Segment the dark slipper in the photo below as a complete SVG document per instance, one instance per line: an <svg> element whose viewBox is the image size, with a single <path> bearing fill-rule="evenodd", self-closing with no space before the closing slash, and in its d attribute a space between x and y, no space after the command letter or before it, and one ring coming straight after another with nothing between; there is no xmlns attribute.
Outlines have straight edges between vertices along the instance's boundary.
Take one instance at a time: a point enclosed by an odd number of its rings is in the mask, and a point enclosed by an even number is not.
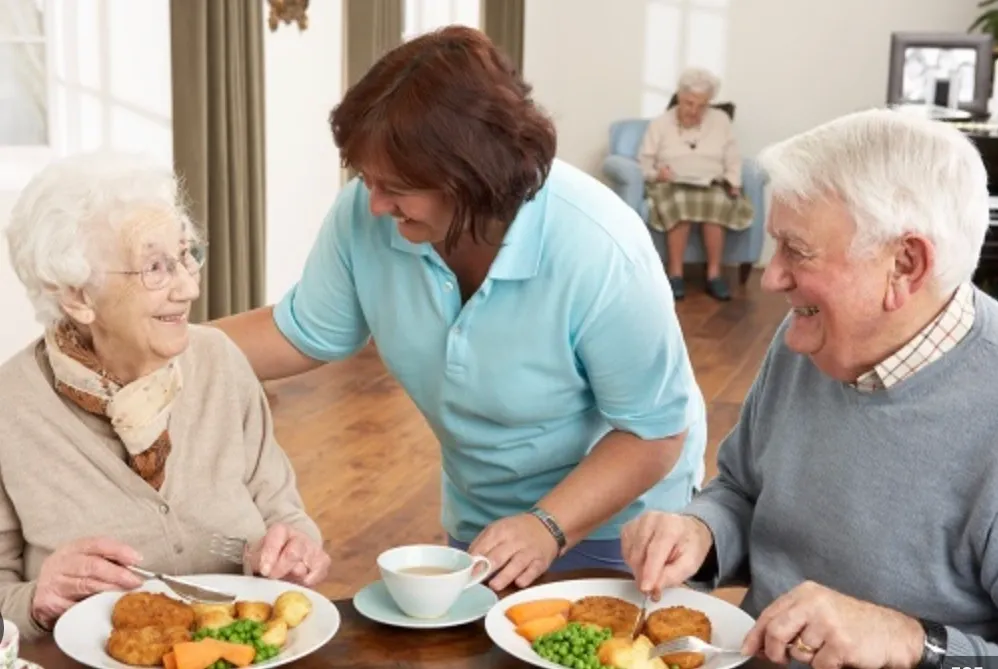
<svg viewBox="0 0 998 669"><path fill-rule="evenodd" d="M683 299L685 295L684 281L682 277L669 277L669 281L675 301L678 301Z"/></svg>
<svg viewBox="0 0 998 669"><path fill-rule="evenodd" d="M721 301L729 301L731 297L730 291L727 283L723 277L717 277L708 280L706 288L708 294L714 298Z"/></svg>

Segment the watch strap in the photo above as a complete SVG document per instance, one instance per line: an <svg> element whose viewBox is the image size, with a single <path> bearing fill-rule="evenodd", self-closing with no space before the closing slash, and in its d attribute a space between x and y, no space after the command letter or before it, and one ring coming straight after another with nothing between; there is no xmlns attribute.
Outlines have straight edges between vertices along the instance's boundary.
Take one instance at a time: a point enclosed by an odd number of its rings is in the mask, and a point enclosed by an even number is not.
<svg viewBox="0 0 998 669"><path fill-rule="evenodd" d="M923 619L918 619L925 634L922 655L915 669L942 669L948 642L948 634L944 625Z"/></svg>
<svg viewBox="0 0 998 669"><path fill-rule="evenodd" d="M558 523L549 513L538 507L534 507L528 512L540 520L545 526L555 539L560 553L567 547L567 540L564 533Z"/></svg>

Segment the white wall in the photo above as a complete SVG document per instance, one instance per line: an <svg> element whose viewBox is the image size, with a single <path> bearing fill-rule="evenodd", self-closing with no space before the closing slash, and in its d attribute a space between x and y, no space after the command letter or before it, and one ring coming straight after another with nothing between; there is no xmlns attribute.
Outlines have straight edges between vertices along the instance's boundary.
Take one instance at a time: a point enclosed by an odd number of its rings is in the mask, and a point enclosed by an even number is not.
<svg viewBox="0 0 998 669"><path fill-rule="evenodd" d="M977 12L976 0L792 0L563 0L526 3L524 74L534 86L537 99L555 116L559 132L559 156L597 176L606 151L608 126L617 119L647 115L650 97L686 65L712 66L723 78L721 97L737 103L736 127L743 153L751 155L773 142L837 116L863 108L883 105L886 98L890 33L897 30L965 31ZM682 18L683 27L653 26L646 30L649 20L671 13Z"/></svg>
<svg viewBox="0 0 998 669"><path fill-rule="evenodd" d="M339 157L328 122L328 115L342 95L342 0L323 0L309 5L309 28L302 33L293 25L282 24L275 32L266 31L265 41L267 222L267 302L279 300L298 278L325 215L332 204L340 185Z"/></svg>

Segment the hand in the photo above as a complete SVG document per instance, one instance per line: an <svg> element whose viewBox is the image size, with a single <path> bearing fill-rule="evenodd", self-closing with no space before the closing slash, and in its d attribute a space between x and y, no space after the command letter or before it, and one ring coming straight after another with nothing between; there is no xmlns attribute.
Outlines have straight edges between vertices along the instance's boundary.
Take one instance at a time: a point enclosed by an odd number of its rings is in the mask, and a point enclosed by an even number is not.
<svg viewBox="0 0 998 669"><path fill-rule="evenodd" d="M118 590L131 590L142 585L142 579L124 567L138 564L142 558L133 548L109 538L85 538L64 545L55 551L43 561L37 581L31 608L31 617L44 628L50 629L57 619L76 602L99 592Z"/></svg>
<svg viewBox="0 0 998 669"><path fill-rule="evenodd" d="M626 524L622 530L621 541L622 554L627 564L636 576L640 590L657 598L663 588L674 587L681 584L694 575L702 566L713 544L713 534L702 521L694 517L656 511L645 513Z"/></svg>
<svg viewBox="0 0 998 669"><path fill-rule="evenodd" d="M728 184L726 188L728 196L732 199L737 199L741 194L741 188Z"/></svg>
<svg viewBox="0 0 998 669"><path fill-rule="evenodd" d="M658 174L658 180L664 182L670 181L674 179L674 173L670 168L666 166L659 169Z"/></svg>
<svg viewBox="0 0 998 669"><path fill-rule="evenodd" d="M792 658L820 669L838 669L845 666L861 669L901 668L909 669L917 664L921 656L924 633L916 620L896 611L852 598L812 582L805 582L777 599L763 611L745 639L742 652L748 655L764 654L771 661L785 664Z"/></svg>
<svg viewBox="0 0 998 669"><path fill-rule="evenodd" d="M545 572L558 555L558 546L556 540L539 519L531 514L521 514L499 520L489 525L469 546L469 554L483 556L489 559L495 573L489 584L494 591L501 591L514 582L521 588L527 587Z"/></svg>
<svg viewBox="0 0 998 669"><path fill-rule="evenodd" d="M322 547L302 532L283 524L277 524L270 526L264 537L254 545L248 547L245 561L255 573L274 580L281 579L307 587L311 587L323 581L328 576L331 560Z"/></svg>

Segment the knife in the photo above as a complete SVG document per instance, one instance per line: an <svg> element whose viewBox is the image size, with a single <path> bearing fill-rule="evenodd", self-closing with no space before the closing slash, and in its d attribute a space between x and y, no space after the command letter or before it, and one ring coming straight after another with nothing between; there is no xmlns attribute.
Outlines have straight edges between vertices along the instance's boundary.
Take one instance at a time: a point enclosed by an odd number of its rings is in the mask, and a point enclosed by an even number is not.
<svg viewBox="0 0 998 669"><path fill-rule="evenodd" d="M646 593L644 597L641 608L637 617L631 636L632 641L636 639L641 632L646 616L649 597Z"/></svg>
<svg viewBox="0 0 998 669"><path fill-rule="evenodd" d="M231 594L222 592L214 589L196 585L187 581L167 575L154 573L135 566L126 566L129 570L147 580L159 580L184 599L192 600L204 603L230 603L236 601L236 596Z"/></svg>

